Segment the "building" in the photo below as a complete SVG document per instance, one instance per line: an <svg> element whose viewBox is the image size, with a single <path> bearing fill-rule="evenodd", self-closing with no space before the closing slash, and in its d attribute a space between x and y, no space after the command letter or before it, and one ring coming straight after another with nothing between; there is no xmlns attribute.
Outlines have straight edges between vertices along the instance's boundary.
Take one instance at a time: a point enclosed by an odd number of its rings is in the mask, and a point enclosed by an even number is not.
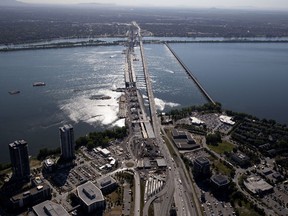
<svg viewBox="0 0 288 216"><path fill-rule="evenodd" d="M250 158L244 154L242 153L234 153L233 155L232 153L231 159L240 166L243 167L248 166L250 163Z"/></svg>
<svg viewBox="0 0 288 216"><path fill-rule="evenodd" d="M220 115L219 118L221 122L232 126L236 124L234 123L236 122L232 121L232 117L224 115Z"/></svg>
<svg viewBox="0 0 288 216"><path fill-rule="evenodd" d="M273 186L269 184L261 178L257 176L249 176L244 183L245 186L251 193L256 194L263 194L268 193L273 191Z"/></svg>
<svg viewBox="0 0 288 216"><path fill-rule="evenodd" d="M167 166L166 160L163 158L160 158L156 159L156 160L158 168L166 168Z"/></svg>
<svg viewBox="0 0 288 216"><path fill-rule="evenodd" d="M65 160L70 160L74 159L74 153L75 149L74 142L74 134L73 127L70 125L64 125L64 126L59 128L60 136L61 154L61 158Z"/></svg>
<svg viewBox="0 0 288 216"><path fill-rule="evenodd" d="M200 157L196 158L193 162L193 172L194 176L199 177L209 177L211 172L210 171L210 161L205 157Z"/></svg>
<svg viewBox="0 0 288 216"><path fill-rule="evenodd" d="M62 205L57 204L51 201L48 200L32 207L33 211L36 216L69 216L69 213L64 209Z"/></svg>
<svg viewBox="0 0 288 216"><path fill-rule="evenodd" d="M176 129L173 129L172 131L172 135L174 139L186 139L187 137L186 138L186 133L184 131L180 131Z"/></svg>
<svg viewBox="0 0 288 216"><path fill-rule="evenodd" d="M20 208L29 206L34 205L41 202L51 198L51 189L49 186L49 185L43 183L43 184L36 186L24 192L22 192L10 198L10 202L11 208Z"/></svg>
<svg viewBox="0 0 288 216"><path fill-rule="evenodd" d="M79 198L84 209L89 213L90 213L96 210L103 209L105 204L104 198L102 193L100 189L94 185L91 181L89 181L77 187L77 194Z"/></svg>
<svg viewBox="0 0 288 216"><path fill-rule="evenodd" d="M19 141L13 141L15 142L9 144L10 159L11 161L13 176L14 179L19 180L29 181L30 177L30 168L28 152L28 145L26 141L22 140L17 140Z"/></svg>
<svg viewBox="0 0 288 216"><path fill-rule="evenodd" d="M211 182L213 188L217 190L222 190L227 188L230 182L227 176L219 174L215 175L214 175L210 178Z"/></svg>
<svg viewBox="0 0 288 216"><path fill-rule="evenodd" d="M104 194L108 194L114 191L117 187L118 186L116 180L110 176L107 176L103 177L97 180L97 185L102 192Z"/></svg>
<svg viewBox="0 0 288 216"><path fill-rule="evenodd" d="M205 125L205 122L195 117L190 117L190 118L192 125L198 125L196 126Z"/></svg>
<svg viewBox="0 0 288 216"><path fill-rule="evenodd" d="M173 129L172 132L173 140L176 146L179 150L190 150L195 149L200 147L200 145L196 143L192 135L187 133L184 131L178 131L177 129Z"/></svg>
<svg viewBox="0 0 288 216"><path fill-rule="evenodd" d="M52 172L55 166L55 164L53 160L49 158L45 160L43 165L45 170L48 172Z"/></svg>
<svg viewBox="0 0 288 216"><path fill-rule="evenodd" d="M101 156L107 157L111 155L111 152L105 148L98 147L93 149L95 153L100 153L103 155Z"/></svg>

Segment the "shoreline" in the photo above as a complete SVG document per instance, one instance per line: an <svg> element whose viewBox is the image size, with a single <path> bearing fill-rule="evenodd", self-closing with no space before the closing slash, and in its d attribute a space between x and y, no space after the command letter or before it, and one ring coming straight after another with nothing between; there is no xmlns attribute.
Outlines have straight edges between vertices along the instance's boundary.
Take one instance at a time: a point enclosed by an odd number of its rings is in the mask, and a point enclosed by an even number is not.
<svg viewBox="0 0 288 216"><path fill-rule="evenodd" d="M77 47L81 47L104 46L109 46L124 45L125 41L121 40L117 40L112 42L102 41L103 40L81 41L72 42L67 39L67 42L63 42L55 43L52 39L51 43L45 43L41 44L41 42L35 42L39 44L30 43L17 45L0 45L0 52L20 51L27 50L50 49L72 48ZM210 38L207 40L204 38L191 38L191 40L186 37L176 37L174 41L174 39L169 39L162 36L163 40L159 37L155 37L155 39L149 37L149 38L143 40L143 44L154 44L177 43L288 43L287 37L279 38L280 37L274 38L260 38L262 37L257 38L253 37L254 38L238 38L240 39L232 38ZM181 38L187 38L187 40L181 40Z"/></svg>

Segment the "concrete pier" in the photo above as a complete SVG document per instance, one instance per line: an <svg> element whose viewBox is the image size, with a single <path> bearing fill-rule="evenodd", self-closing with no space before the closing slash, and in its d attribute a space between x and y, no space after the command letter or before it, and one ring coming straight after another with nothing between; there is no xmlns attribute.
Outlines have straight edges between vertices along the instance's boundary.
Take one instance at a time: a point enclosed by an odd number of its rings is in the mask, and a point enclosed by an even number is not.
<svg viewBox="0 0 288 216"><path fill-rule="evenodd" d="M178 56L170 46L169 44L165 42L164 44L166 45L166 46L174 56L180 64L184 69L189 76L195 83L202 93L206 98L208 101L214 104L216 104L215 102L207 92L202 86L190 70Z"/></svg>

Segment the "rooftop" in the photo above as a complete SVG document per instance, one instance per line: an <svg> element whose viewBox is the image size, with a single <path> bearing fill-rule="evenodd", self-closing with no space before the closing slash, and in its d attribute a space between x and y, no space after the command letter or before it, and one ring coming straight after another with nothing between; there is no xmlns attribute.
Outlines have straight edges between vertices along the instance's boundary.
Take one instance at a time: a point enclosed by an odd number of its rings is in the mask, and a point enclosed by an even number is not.
<svg viewBox="0 0 288 216"><path fill-rule="evenodd" d="M219 175L221 174L217 175L213 175L211 178L211 182L212 181L219 186L224 186L228 184L229 184L229 180L227 176L223 175Z"/></svg>
<svg viewBox="0 0 288 216"><path fill-rule="evenodd" d="M48 200L34 206L33 209L33 210L37 216L69 216L68 212L60 205L55 203Z"/></svg>
<svg viewBox="0 0 288 216"><path fill-rule="evenodd" d="M107 186L115 183L116 181L115 179L110 176L107 176L100 178L97 180L98 186L99 184L100 188L103 188Z"/></svg>
<svg viewBox="0 0 288 216"><path fill-rule="evenodd" d="M68 125L63 125L65 126L58 128L63 132L64 132L68 130L73 129L72 125L70 124L66 124Z"/></svg>
<svg viewBox="0 0 288 216"><path fill-rule="evenodd" d="M232 117L224 115L220 115L219 118L221 122L231 125L234 125L235 123L236 122L232 121Z"/></svg>
<svg viewBox="0 0 288 216"><path fill-rule="evenodd" d="M90 181L87 182L77 187L77 193L80 199L88 206L96 202L99 202L104 200L103 194L102 194L101 190L97 187Z"/></svg>
<svg viewBox="0 0 288 216"><path fill-rule="evenodd" d="M49 185L48 185L44 183L40 185L39 185L36 187L31 188L31 189L24 192L18 194L12 197L12 200L19 200L24 198L24 197L32 195L32 196L38 193L40 192L38 191L46 190L50 188Z"/></svg>
<svg viewBox="0 0 288 216"><path fill-rule="evenodd" d="M196 162L201 165L211 164L210 163L209 159L205 158L207 157L199 157L195 159L195 163Z"/></svg>
<svg viewBox="0 0 288 216"><path fill-rule="evenodd" d="M27 142L24 140L18 140L14 141L14 142L9 144L9 146L13 148L16 147L23 145L27 145Z"/></svg>
<svg viewBox="0 0 288 216"><path fill-rule="evenodd" d="M255 194L255 193L268 191L273 189L273 186L269 184L261 178L257 176L250 176L250 178L249 176L245 182L244 180L244 184L248 190Z"/></svg>
<svg viewBox="0 0 288 216"><path fill-rule="evenodd" d="M194 124L201 125L201 124L205 124L205 122L195 117L190 117L190 119L193 125Z"/></svg>
<svg viewBox="0 0 288 216"><path fill-rule="evenodd" d="M160 158L156 159L156 160L158 167L166 167L167 166L166 161L164 158Z"/></svg>

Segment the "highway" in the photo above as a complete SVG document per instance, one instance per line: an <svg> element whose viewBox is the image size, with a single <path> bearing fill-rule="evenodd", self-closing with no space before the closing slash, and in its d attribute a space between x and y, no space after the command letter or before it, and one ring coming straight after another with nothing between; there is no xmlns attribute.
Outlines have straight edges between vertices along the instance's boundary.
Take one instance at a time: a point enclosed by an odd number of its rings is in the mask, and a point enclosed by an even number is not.
<svg viewBox="0 0 288 216"><path fill-rule="evenodd" d="M161 128L157 114L153 92L149 73L145 57L144 52L143 44L141 34L141 30L137 23L133 22L132 24L138 29L138 34L140 46L141 57L143 68L144 75L146 83L147 93L149 99L150 113L151 118L156 140L165 159L168 167L168 174L166 178L166 184L162 191L156 194L149 199L145 204L143 210L143 216L148 216L148 211L149 207L153 201L157 198L161 196L163 200L161 204L161 216L165 216L169 215L169 213L175 192L176 192L175 198L178 200L175 202L176 208L179 210L178 215L202 215L201 208L198 202L197 195L193 189L191 192L192 184L189 178L187 180L187 171L183 162L178 165L184 166L184 170L179 168L175 165L171 155L167 146L165 145L161 136ZM192 208L192 203L196 203L195 208ZM181 197L180 202L179 201L179 197Z"/></svg>
<svg viewBox="0 0 288 216"><path fill-rule="evenodd" d="M135 21L133 24L138 30L138 34L140 46L141 57L143 68L144 75L146 83L147 93L148 99L149 97L150 114L152 122L154 132L156 140L159 146L164 146L161 135L160 134L160 128L158 120L155 102L149 73L144 53L143 42L142 43L141 30L140 28ZM170 208L172 203L172 198L174 193L174 189L175 187L173 179L174 173L173 174L174 170L171 169L168 174L169 174L166 179L166 184L162 191L157 195L157 194L151 197L145 204L143 210L143 214L144 216L148 216L148 211L149 207L152 202L156 197L157 196L164 196L164 201L162 204L161 208L161 212L163 216L167 216L169 213ZM168 162L169 158L171 160L171 156L167 148L160 148L168 166L172 165L172 161ZM165 151L162 150L165 149Z"/></svg>

